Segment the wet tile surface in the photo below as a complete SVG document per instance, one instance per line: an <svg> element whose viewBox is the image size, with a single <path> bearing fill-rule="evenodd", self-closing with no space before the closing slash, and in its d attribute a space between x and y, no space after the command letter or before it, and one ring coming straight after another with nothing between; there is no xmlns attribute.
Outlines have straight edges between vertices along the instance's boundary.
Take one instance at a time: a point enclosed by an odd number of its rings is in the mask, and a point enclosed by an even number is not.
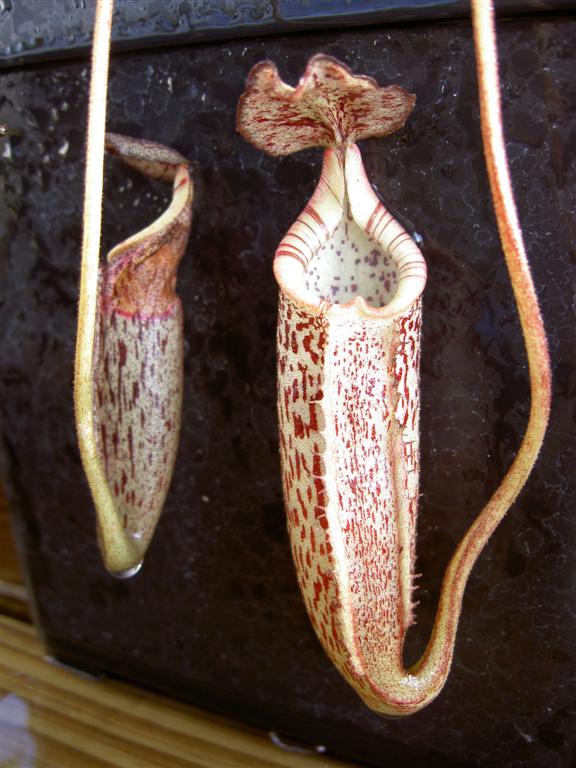
<svg viewBox="0 0 576 768"><path fill-rule="evenodd" d="M574 154L576 145L575 22L541 20L501 23L500 41L506 133L520 216L549 334L554 376L553 417L543 450L531 479L474 570L466 596L452 673L441 697L426 710L403 721L383 720L370 713L330 666L312 632L299 597L285 532L275 426L275 335L276 289L270 265L276 244L311 195L320 170L320 149L281 159L268 158L244 143L234 129L235 106L250 66L266 57L275 60L283 77L294 84L311 54L324 50L383 83L396 82L417 94L417 108L402 133L362 144L367 170L383 199L421 234L430 275L425 295L422 376L422 490L417 571L421 572L417 626L410 632L407 659L415 659L426 644L443 570L454 548L514 457L526 422L529 394L522 341L492 213L481 148L471 36L467 25L417 26L239 41L117 57L111 68L109 126L114 131L155 139L177 148L193 162L196 194L192 239L180 270L179 291L184 303L186 351L183 431L174 479L163 517L141 574L129 582L116 582L104 573L96 546L93 511L76 446L72 407L72 374L78 277L87 68L84 61L27 69L1 74L0 118L19 134L2 143L0 358L0 402L6 461L20 535L44 632L55 654L79 664L113 672L225 712L383 766L478 766L482 768L563 768L569 765L569 677L575 666L569 611L574 608L573 442L574 370ZM167 204L169 191L112 162L108 165L104 239L107 248L151 221Z"/></svg>

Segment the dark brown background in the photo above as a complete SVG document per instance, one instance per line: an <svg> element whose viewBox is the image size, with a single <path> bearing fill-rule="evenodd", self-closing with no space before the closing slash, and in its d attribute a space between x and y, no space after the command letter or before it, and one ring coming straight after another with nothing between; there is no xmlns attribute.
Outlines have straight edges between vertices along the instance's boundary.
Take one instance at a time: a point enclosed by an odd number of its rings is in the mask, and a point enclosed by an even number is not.
<svg viewBox="0 0 576 768"><path fill-rule="evenodd" d="M53 654L77 665L120 675L380 766L478 766L482 768L566 768L570 763L570 706L573 701L574 522L574 158L576 143L576 23L568 18L527 18L500 22L500 48L507 143L520 215L550 338L554 375L553 415L543 452L528 484L474 570L466 598L451 676L441 697L426 710L403 721L380 719L367 710L330 666L312 632L299 597L285 533L276 444L274 348L276 292L270 265L276 244L310 196L320 172L320 149L281 159L268 158L244 143L234 130L235 106L250 66L266 57L275 60L283 77L294 84L311 54L323 50L382 83L396 82L417 94L417 108L402 133L362 144L368 173L384 199L421 234L430 275L425 297L422 378L422 498L418 548L420 580L418 624L409 636L408 661L417 657L428 637L441 575L452 550L513 459L527 419L528 387L523 346L494 224L481 149L471 33L467 23L381 27L245 40L118 56L111 63L109 129L167 143L191 158L196 186L195 216L189 250L181 267L179 285L185 309L186 385L180 453L166 509L142 572L130 582L116 582L103 571L96 545L92 505L79 461L72 415L72 386L88 62L40 65L1 74L0 115L18 134L2 145L0 385L4 463L17 530L35 594L38 619ZM104 236L107 247L149 222L166 204L170 191L109 162Z"/></svg>

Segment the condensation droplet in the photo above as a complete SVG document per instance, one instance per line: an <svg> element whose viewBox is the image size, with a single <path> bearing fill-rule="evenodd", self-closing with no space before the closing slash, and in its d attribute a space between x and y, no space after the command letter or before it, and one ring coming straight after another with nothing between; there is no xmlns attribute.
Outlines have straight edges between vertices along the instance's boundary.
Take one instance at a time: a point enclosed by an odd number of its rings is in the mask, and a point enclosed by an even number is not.
<svg viewBox="0 0 576 768"><path fill-rule="evenodd" d="M131 578L137 574L140 570L144 561L141 561L134 566L125 570L119 571L110 571L110 575L117 579L126 579Z"/></svg>

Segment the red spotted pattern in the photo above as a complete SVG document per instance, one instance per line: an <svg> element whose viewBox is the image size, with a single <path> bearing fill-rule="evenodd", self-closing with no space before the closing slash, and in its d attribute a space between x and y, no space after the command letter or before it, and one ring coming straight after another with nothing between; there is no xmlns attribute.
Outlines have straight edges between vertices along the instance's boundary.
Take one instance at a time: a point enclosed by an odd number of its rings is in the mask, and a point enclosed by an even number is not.
<svg viewBox="0 0 576 768"><path fill-rule="evenodd" d="M331 656L341 657L345 652L337 624L338 616L335 603L338 599L338 591L335 584L331 542L326 513L327 497L325 482L325 442L322 432L324 417L322 409L324 357L326 345L326 325L323 317L313 316L298 308L281 292L280 296L277 338L278 360L278 407L280 426L280 446L283 475L283 485L291 547L301 591L314 628L324 646Z"/></svg>
<svg viewBox="0 0 576 768"><path fill-rule="evenodd" d="M258 148L272 155L284 155L314 146L329 146L355 142L368 137L387 135L399 129L405 122L414 107L415 97L396 85L381 87L372 78L354 75L345 65L326 55L317 55L311 59L297 87L293 88L282 81L274 64L268 61L257 64L248 75L246 91L239 100L237 127L244 138Z"/></svg>
<svg viewBox="0 0 576 768"><path fill-rule="evenodd" d="M104 307L100 315L100 329L98 365L96 380L97 438L99 451L109 486L116 501L118 513L127 535L144 548L150 540L169 487L177 452L182 398L182 309L178 298L164 317L128 315L108 306Z"/></svg>
<svg viewBox="0 0 576 768"><path fill-rule="evenodd" d="M156 143L108 133L107 150L149 175L173 181L173 196L168 210L148 227L113 248L99 274L98 324L93 355L92 406L96 447L114 517L99 514L100 536L105 562L115 574L132 570L135 557L143 558L163 508L175 464L180 428L183 384L183 348L182 305L176 293L177 269L186 249L191 225L193 188L187 162L175 150Z"/></svg>
<svg viewBox="0 0 576 768"><path fill-rule="evenodd" d="M376 702L378 683L386 666L396 666L400 660L404 635L412 619L411 604L418 482L418 340L420 329L420 302L404 315L383 324L361 318L341 320L307 313L281 292L278 327L278 396L284 493L292 552L303 598L316 633L329 656L343 674L362 690L364 698Z"/></svg>

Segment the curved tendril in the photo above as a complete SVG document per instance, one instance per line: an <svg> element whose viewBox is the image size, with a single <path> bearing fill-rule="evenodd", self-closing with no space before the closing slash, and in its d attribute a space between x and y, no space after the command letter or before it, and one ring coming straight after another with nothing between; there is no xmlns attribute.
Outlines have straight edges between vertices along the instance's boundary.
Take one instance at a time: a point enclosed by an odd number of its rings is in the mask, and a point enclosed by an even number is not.
<svg viewBox="0 0 576 768"><path fill-rule="evenodd" d="M92 407L93 387L93 364L97 330L98 284L100 243L101 236L106 113L110 44L114 0L98 0L96 7L90 83L83 213L83 227L77 335L75 362L74 395L76 424L82 461L95 504L102 509L121 540L121 527L114 510L114 503L107 484L104 471L97 454L94 415ZM133 543L125 541L122 559L136 565L140 559Z"/></svg>
<svg viewBox="0 0 576 768"><path fill-rule="evenodd" d="M546 335L520 229L508 167L503 134L496 40L492 3L487 0L472 0L473 23L484 151L496 218L526 346L531 390L531 408L526 433L513 463L497 490L469 529L449 564L443 582L437 616L431 639L423 657L411 671L418 675L424 675L434 667L448 671L464 591L470 571L491 535L522 489L535 463L543 441L548 421L551 398L551 372Z"/></svg>

